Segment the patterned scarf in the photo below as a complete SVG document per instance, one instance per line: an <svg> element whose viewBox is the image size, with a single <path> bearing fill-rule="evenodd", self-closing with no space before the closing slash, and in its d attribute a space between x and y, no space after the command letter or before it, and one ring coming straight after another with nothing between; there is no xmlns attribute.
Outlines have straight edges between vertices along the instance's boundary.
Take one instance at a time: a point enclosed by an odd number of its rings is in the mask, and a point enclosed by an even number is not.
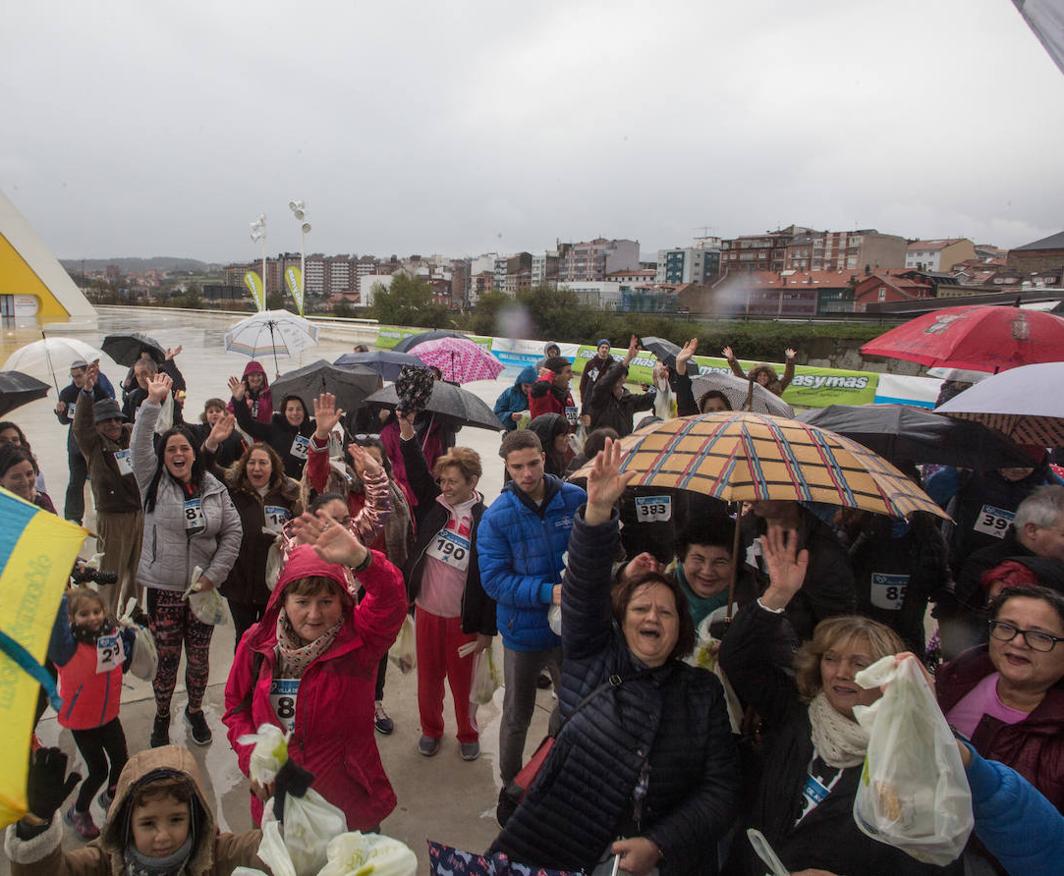
<svg viewBox="0 0 1064 876"><path fill-rule="evenodd" d="M277 629L277 677L286 678L300 678L308 666L332 645L344 622L343 617L312 642L306 643L295 632L283 608L278 616Z"/></svg>
<svg viewBox="0 0 1064 876"><path fill-rule="evenodd" d="M109 619L105 619L99 628L94 629L72 623L70 628L72 636L76 642L94 645L101 636L109 636L115 634L116 630L114 622Z"/></svg>
<svg viewBox="0 0 1064 876"><path fill-rule="evenodd" d="M180 848L165 858L153 858L139 853L132 844L127 847L124 853L124 859L125 867L124 876L176 876L185 872L186 866L190 860L193 848L193 837L191 834Z"/></svg>
<svg viewBox="0 0 1064 876"><path fill-rule="evenodd" d="M812 740L816 751L825 763L834 768L846 768L860 765L864 760L869 740L868 732L860 725L844 716L832 707L822 690L809 704L809 715L812 731Z"/></svg>

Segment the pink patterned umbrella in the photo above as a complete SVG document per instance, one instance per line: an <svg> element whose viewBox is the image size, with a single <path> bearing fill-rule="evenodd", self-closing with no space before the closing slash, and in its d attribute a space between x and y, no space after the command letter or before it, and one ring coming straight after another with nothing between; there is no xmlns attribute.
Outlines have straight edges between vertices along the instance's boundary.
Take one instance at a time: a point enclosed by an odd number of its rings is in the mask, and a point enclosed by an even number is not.
<svg viewBox="0 0 1064 876"><path fill-rule="evenodd" d="M504 369L502 363L481 347L466 338L447 337L425 342L417 345L413 352L425 365L434 366L440 369L444 380L460 384L481 380L494 380Z"/></svg>

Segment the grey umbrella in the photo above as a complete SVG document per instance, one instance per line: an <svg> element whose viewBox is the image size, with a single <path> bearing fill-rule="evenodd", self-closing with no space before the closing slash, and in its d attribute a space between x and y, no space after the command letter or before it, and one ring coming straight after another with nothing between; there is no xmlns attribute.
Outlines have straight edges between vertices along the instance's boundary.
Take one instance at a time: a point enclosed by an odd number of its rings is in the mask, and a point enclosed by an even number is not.
<svg viewBox="0 0 1064 876"><path fill-rule="evenodd" d="M745 410L788 418L794 418L794 410L790 405L758 383L729 374L712 372L692 379L692 393L697 403L706 392L713 390L719 391L728 398L732 410L741 411Z"/></svg>
<svg viewBox="0 0 1064 876"><path fill-rule="evenodd" d="M492 410L476 395L451 384L437 380L433 385L432 392L424 409L436 417L453 425L469 426L499 431L502 427ZM394 384L378 391L368 398L365 403L393 409L398 405L398 396Z"/></svg>
<svg viewBox="0 0 1064 876"><path fill-rule="evenodd" d="M339 368L323 360L284 374L272 384L271 389L276 407L285 396L293 395L302 399L308 410L313 410L313 402L321 393L328 392L336 396L338 407L349 413L361 406L369 395L378 389L379 377L373 370L360 365Z"/></svg>
<svg viewBox="0 0 1064 876"><path fill-rule="evenodd" d="M11 411L21 406L37 399L44 398L51 387L33 377L18 371L0 371L0 416L4 416Z"/></svg>

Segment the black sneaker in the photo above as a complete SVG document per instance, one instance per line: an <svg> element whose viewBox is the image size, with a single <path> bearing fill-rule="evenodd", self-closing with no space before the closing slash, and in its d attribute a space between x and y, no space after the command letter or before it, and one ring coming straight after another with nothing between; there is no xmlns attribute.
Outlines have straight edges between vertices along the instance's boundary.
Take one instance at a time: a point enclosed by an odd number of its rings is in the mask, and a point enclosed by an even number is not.
<svg viewBox="0 0 1064 876"><path fill-rule="evenodd" d="M210 744L212 740L212 734L202 710L194 713L190 712L187 706L184 712L185 720L190 725L193 741L197 744L203 746Z"/></svg>
<svg viewBox="0 0 1064 876"><path fill-rule="evenodd" d="M536 687L542 690L546 690L552 688L552 679L549 673L544 671L537 677L536 683Z"/></svg>
<svg viewBox="0 0 1064 876"><path fill-rule="evenodd" d="M382 702L378 700L375 703L375 714L374 723L376 731L383 735L391 735L394 731L395 727L393 719L390 718L385 711Z"/></svg>
<svg viewBox="0 0 1064 876"><path fill-rule="evenodd" d="M150 739L150 747L155 748L165 746L170 744L169 736L170 720L170 715L162 716L157 714L154 720L153 727Z"/></svg>

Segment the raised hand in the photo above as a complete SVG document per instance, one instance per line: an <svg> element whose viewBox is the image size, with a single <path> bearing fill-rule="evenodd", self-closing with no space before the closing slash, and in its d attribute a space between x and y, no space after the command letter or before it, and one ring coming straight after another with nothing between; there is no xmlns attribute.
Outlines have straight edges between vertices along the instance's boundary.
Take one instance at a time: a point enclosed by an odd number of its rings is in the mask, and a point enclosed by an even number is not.
<svg viewBox="0 0 1064 876"><path fill-rule="evenodd" d="M172 388L173 382L169 375L160 372L149 378L147 387L148 399L157 404L161 404L171 392Z"/></svg>
<svg viewBox="0 0 1064 876"><path fill-rule="evenodd" d="M232 413L226 412L215 424L212 428L207 438L204 442L204 448L213 453L217 450L218 446L228 439L232 434L234 430L236 421L235 417Z"/></svg>
<svg viewBox="0 0 1064 876"><path fill-rule="evenodd" d="M98 362L93 362L87 367L84 375L82 389L92 394L99 377L99 367Z"/></svg>
<svg viewBox="0 0 1064 876"><path fill-rule="evenodd" d="M697 351L698 342L698 338L690 338L675 358L678 367L681 363L686 364Z"/></svg>
<svg viewBox="0 0 1064 876"><path fill-rule="evenodd" d="M730 361L734 359L734 355L733 350L730 346L726 346L722 348L722 353L725 358Z"/></svg>
<svg viewBox="0 0 1064 876"><path fill-rule="evenodd" d="M622 579L631 577L649 572L657 572L661 571L661 565L651 553L647 552L642 552L629 561L624 568L621 574Z"/></svg>
<svg viewBox="0 0 1064 876"><path fill-rule="evenodd" d="M238 401L242 401L245 395L246 387L242 380L234 376L230 376L228 380L228 384L232 397Z"/></svg>
<svg viewBox="0 0 1064 876"><path fill-rule="evenodd" d="M180 355L183 349L181 345L176 346L178 347L171 348L167 348L165 355L165 360L173 360L176 356Z"/></svg>
<svg viewBox="0 0 1064 876"><path fill-rule="evenodd" d="M780 609L786 607L803 585L809 561L809 553L807 549L797 550L798 536L796 530L770 525L765 536L761 537L763 559L771 582L760 600L767 608Z"/></svg>
<svg viewBox="0 0 1064 876"><path fill-rule="evenodd" d="M630 342L624 358L626 364L631 362L636 356L639 350L639 337L633 334L630 338Z"/></svg>
<svg viewBox="0 0 1064 876"><path fill-rule="evenodd" d="M789 360L793 360L797 354L797 350L793 348L787 348L785 351L786 358Z"/></svg>
<svg viewBox="0 0 1064 876"><path fill-rule="evenodd" d="M380 475L383 471L383 467L365 447L354 443L348 445L348 451L352 458L354 469L360 479L365 480L367 475L372 478Z"/></svg>
<svg viewBox="0 0 1064 876"><path fill-rule="evenodd" d="M397 415L400 431L401 440L411 440L415 437L414 421L418 413L414 408ZM514 414L514 418L519 419L518 415Z"/></svg>
<svg viewBox="0 0 1064 876"><path fill-rule="evenodd" d="M323 510L319 509L316 517L306 512L294 521L300 543L313 545L318 556L327 562L351 566L360 566L365 560L369 551L350 530L339 524Z"/></svg>
<svg viewBox="0 0 1064 876"><path fill-rule="evenodd" d="M75 772L67 776L68 756L57 748L42 748L34 752L31 759L27 781L27 795L28 809L31 814L45 821L49 821L73 789L81 780L81 775Z"/></svg>
<svg viewBox="0 0 1064 876"><path fill-rule="evenodd" d="M327 439L330 433L344 415L344 411L336 408L336 397L331 393L321 393L313 402L314 416L316 424L315 437L321 440Z"/></svg>
<svg viewBox="0 0 1064 876"><path fill-rule="evenodd" d="M638 473L634 471L620 473L620 467L623 454L619 442L607 438L604 449L595 457L587 482L588 502L584 520L590 525L597 525L610 519L613 507L620 498L628 484Z"/></svg>

